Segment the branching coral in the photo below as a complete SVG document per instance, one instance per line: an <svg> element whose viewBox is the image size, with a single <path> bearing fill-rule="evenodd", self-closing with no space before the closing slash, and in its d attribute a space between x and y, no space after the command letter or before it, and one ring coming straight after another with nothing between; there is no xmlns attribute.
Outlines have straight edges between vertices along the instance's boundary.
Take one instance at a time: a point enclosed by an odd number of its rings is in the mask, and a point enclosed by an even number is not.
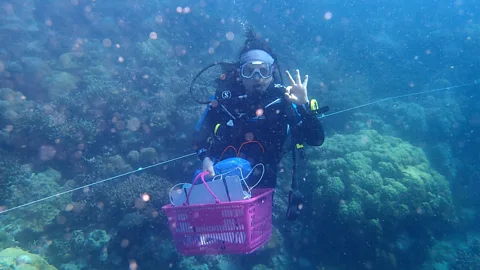
<svg viewBox="0 0 480 270"><path fill-rule="evenodd" d="M53 145L62 149L76 149L79 144L88 144L93 142L96 134L95 126L91 124L88 120L80 117L72 117L64 106L58 106L51 104L41 105L31 101L26 100L22 93L14 91L10 89L5 88L0 90L0 123L7 127L1 131L0 141L11 147L24 149L37 153L40 145Z"/></svg>
<svg viewBox="0 0 480 270"><path fill-rule="evenodd" d="M172 185L162 178L147 174L142 174L140 175L130 175L128 178L118 182L114 188L110 187L106 188L101 192L105 194L101 197L105 198L106 202L114 206L119 209L133 209L139 201L145 203L144 199L142 199L142 195L147 194L149 203L153 203L162 206L168 202L168 191Z"/></svg>
<svg viewBox="0 0 480 270"><path fill-rule="evenodd" d="M32 205L13 211L7 215L8 225L3 228L14 234L22 230L27 229L36 232L41 232L45 226L51 224L52 222L67 205L71 199L71 195L66 194L57 198L56 197L36 205ZM7 187L12 195L6 201L8 207L12 207L27 203L37 199L41 199L55 194L65 190L58 183L61 179L60 173L52 169L46 171L38 174L32 174L30 177L22 179L16 179Z"/></svg>
<svg viewBox="0 0 480 270"><path fill-rule="evenodd" d="M107 247L110 240L110 236L103 230L95 230L87 234L80 230L77 230L72 233L72 237L70 240L71 248L73 252L81 256L95 256L95 260L104 261L108 258Z"/></svg>
<svg viewBox="0 0 480 270"><path fill-rule="evenodd" d="M465 248L458 251L456 257L455 262L450 265L450 269L455 270L463 270L476 269L480 269L480 240L474 240L470 245Z"/></svg>

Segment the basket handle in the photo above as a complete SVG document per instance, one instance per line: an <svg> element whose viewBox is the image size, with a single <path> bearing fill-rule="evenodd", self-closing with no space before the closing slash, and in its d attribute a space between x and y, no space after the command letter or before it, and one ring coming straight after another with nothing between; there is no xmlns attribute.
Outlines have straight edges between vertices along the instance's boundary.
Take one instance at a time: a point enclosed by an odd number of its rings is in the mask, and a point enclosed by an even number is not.
<svg viewBox="0 0 480 270"><path fill-rule="evenodd" d="M218 198L209 187L204 178L206 178L204 177L210 173L211 172L205 171L197 175L194 180L192 186L189 191L186 197L186 201L184 202L184 206L185 205L189 204L189 198L190 194L198 179L200 178L205 185L207 189L213 197L214 197L217 204L221 202L220 201Z"/></svg>

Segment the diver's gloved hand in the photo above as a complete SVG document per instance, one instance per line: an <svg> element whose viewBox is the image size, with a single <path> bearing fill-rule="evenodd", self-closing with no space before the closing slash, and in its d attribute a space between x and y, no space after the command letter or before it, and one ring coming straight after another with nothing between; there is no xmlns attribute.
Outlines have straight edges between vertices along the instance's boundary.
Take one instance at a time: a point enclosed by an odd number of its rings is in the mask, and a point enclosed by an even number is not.
<svg viewBox="0 0 480 270"><path fill-rule="evenodd" d="M296 73L296 82L291 75L287 69L286 73L290 81L291 85L287 87L286 88L285 94L289 100L293 103L297 105L302 105L308 103L309 101L307 93L308 75L305 75L305 78L302 84L300 76L300 72L297 68Z"/></svg>
<svg viewBox="0 0 480 270"><path fill-rule="evenodd" d="M202 170L205 171L209 171L209 172L211 176L215 176L215 174L213 166L214 165L212 160L208 157L205 157L203 161Z"/></svg>

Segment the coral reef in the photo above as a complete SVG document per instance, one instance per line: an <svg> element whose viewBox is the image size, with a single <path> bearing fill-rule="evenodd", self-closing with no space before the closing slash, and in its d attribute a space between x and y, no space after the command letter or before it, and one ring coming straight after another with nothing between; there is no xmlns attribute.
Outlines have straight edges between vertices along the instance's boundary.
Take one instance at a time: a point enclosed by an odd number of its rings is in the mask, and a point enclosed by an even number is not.
<svg viewBox="0 0 480 270"><path fill-rule="evenodd" d="M87 234L80 230L73 231L71 239L70 238L71 249L77 256L82 257L87 257L91 260L106 261L108 257L107 248L108 244L110 240L110 236L103 230L95 230Z"/></svg>
<svg viewBox="0 0 480 270"><path fill-rule="evenodd" d="M406 216L421 212L425 216L435 216L447 219L454 217L451 207L451 197L448 184L442 176L431 169L425 156L421 150L393 137L382 136L373 130L369 130L346 136L336 135L332 137L321 151L322 161L312 161L310 167L316 171L312 176L320 181L321 185L315 191L316 200L339 203L340 216L348 220L352 217L361 219L386 215L396 219L401 219Z"/></svg>
<svg viewBox="0 0 480 270"><path fill-rule="evenodd" d="M309 187L313 192L305 211L311 211L315 218L308 221L306 227L314 228L319 227L330 228L329 224L339 223L357 239L330 239L330 241L350 241L362 243L368 247L367 243L376 243L380 246L384 244L392 247L386 249L398 255L417 246L424 241L428 242L429 237L446 230L456 222L456 216L452 204L451 195L448 183L443 176L430 168L428 161L421 149L415 147L395 137L383 136L373 130L364 130L351 135L335 135L328 139L322 149L313 149L309 154ZM303 233L318 241L323 238L324 230L313 232L305 228ZM421 231L423 236L416 235ZM426 252L420 249L416 252ZM353 252L350 245L349 252Z"/></svg>
<svg viewBox="0 0 480 270"><path fill-rule="evenodd" d="M468 246L457 251L457 254L454 262L452 262L449 269L457 270L480 269L480 241L478 239L471 242Z"/></svg>
<svg viewBox="0 0 480 270"><path fill-rule="evenodd" d="M41 85L46 89L47 89L50 100L56 100L57 98L67 96L71 94L71 92L77 89L78 78L67 72L63 71L64 72L58 72L54 73L47 77L42 80Z"/></svg>
<svg viewBox="0 0 480 270"><path fill-rule="evenodd" d="M71 195L66 194L56 198L52 198L36 205L31 205L2 216L1 223L4 230L14 235L22 231L26 230L34 232L42 232L45 226L55 223L55 219L71 200ZM18 206L36 200L44 198L63 191L69 187L68 183L62 187L59 183L61 179L61 174L53 169L49 169L39 174L32 173L29 178L17 179L8 186L9 191L12 196L6 199L6 205L10 207Z"/></svg>
<svg viewBox="0 0 480 270"><path fill-rule="evenodd" d="M0 2L0 210L61 192L72 186L80 186L153 164L188 151L188 135L203 109L189 101L188 84L194 74L208 63L238 56L237 52L244 40L242 33L248 25L259 26L257 36L271 44L283 69L297 68L310 75L309 94L338 112L381 98L455 85L459 81L471 82L478 77L476 54L480 29L473 15L476 11L469 1L459 1L445 9L434 3L423 3L423 10L436 10L434 18L427 11L413 14L400 0L383 5L340 4L336 1L323 1L320 10L309 3L301 3L292 8L274 1L221 2L203 1L172 5L171 1L94 1L23 0ZM170 183L188 180L196 161L174 162L150 169L147 174L133 175L100 185L91 186L0 216L0 247L19 246L35 253L45 254L62 269L125 269L136 260L140 269L170 268L193 269L279 269L295 267L299 269L324 269L324 262L356 269L414 269L433 241L446 233L457 220L453 204L468 204L470 208L461 210L468 228L478 230L478 137L479 117L477 92L442 92L384 102L325 119L325 127L329 135L341 132L348 135L332 135L322 148L309 150L308 180L299 185L306 197L300 222L285 224L286 197L290 179L289 173L281 172L274 202L274 236L265 247L248 256L213 256L183 258L175 251L160 207L167 202ZM456 262L449 258L439 264L456 269L477 268L478 243L470 246L455 250ZM7 269L32 269L34 260L26 253L7 263ZM397 138L385 135L400 137L422 147L417 148ZM452 197L447 180L457 189ZM378 16L387 9L387 17ZM10 258L0 256L2 263Z"/></svg>
<svg viewBox="0 0 480 270"><path fill-rule="evenodd" d="M138 175L132 175L118 183L114 188L108 187L99 192L99 198L103 198L105 204L122 211L130 211L130 209L141 209L149 205L163 206L169 202L168 196L168 192L171 186L171 184L165 180L159 177L145 173ZM143 195L148 195L148 198L142 198Z"/></svg>
<svg viewBox="0 0 480 270"><path fill-rule="evenodd" d="M472 232L453 235L441 241L439 241L432 246L429 255L428 260L423 264L422 269L425 270L450 269L458 270L479 269L480 265L480 238L477 232Z"/></svg>
<svg viewBox="0 0 480 270"><path fill-rule="evenodd" d="M38 255L30 253L26 251L19 248L8 248L0 251L0 269L23 270L55 270L58 269L51 265L44 259Z"/></svg>

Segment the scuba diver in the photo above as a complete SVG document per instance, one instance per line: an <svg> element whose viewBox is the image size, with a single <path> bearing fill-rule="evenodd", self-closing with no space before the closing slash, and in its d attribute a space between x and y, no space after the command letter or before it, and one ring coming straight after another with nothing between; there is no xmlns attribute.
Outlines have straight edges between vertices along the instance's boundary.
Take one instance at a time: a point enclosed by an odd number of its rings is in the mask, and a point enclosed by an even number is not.
<svg viewBox="0 0 480 270"><path fill-rule="evenodd" d="M263 41L256 38L252 30L248 30L246 43L240 54L239 61L235 63L216 80L217 85L215 95L210 101L194 132L194 147L203 165L202 171L209 171L211 176L215 175L214 164L226 158L239 157L246 159L253 165L260 163L264 165L265 171L262 179L257 187L268 188L276 188L278 164L288 150L302 150L304 143L313 146L321 146L324 141L324 131L318 116L319 111L318 104L314 99L309 99L307 92L308 75L301 81L299 69L293 77L287 70L286 74L290 82L290 86L283 86L279 65L276 57L270 48ZM294 199L290 193L290 202Z"/></svg>

